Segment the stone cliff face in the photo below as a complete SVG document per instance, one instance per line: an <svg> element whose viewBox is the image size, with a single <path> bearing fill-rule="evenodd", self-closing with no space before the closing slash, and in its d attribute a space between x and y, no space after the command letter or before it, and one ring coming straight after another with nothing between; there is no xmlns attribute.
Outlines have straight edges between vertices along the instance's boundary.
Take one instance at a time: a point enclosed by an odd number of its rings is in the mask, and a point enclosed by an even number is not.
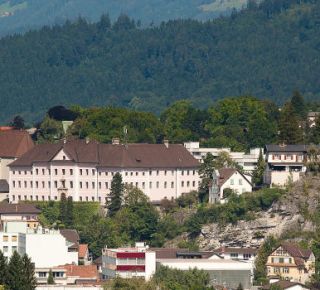
<svg viewBox="0 0 320 290"><path fill-rule="evenodd" d="M204 225L198 238L200 248L206 250L212 250L221 246L240 247L259 247L263 242L266 237L271 235L278 237L288 234L294 231L306 231L304 232L316 231L316 227L312 220L315 213L319 210L320 200L320 177L311 175L290 186L288 193L277 202L266 212L260 212L256 214L257 218L249 221L240 221L234 225L230 224L226 226L220 226L217 224Z"/></svg>

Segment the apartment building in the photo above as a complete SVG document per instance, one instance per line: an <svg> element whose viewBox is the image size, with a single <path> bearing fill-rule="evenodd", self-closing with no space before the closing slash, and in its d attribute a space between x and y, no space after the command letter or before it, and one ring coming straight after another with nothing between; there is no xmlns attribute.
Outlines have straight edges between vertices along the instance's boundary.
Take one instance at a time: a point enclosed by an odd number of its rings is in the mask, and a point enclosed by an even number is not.
<svg viewBox="0 0 320 290"><path fill-rule="evenodd" d="M229 148L210 148L200 147L200 142L185 142L184 147L201 163L208 153L212 154L215 158L219 156L219 154L223 152L227 152L230 156L232 160L241 166L246 173L250 174L256 168L261 148L251 148L249 153L243 152L234 152Z"/></svg>
<svg viewBox="0 0 320 290"><path fill-rule="evenodd" d="M267 166L264 177L264 182L272 187L273 186L283 186L290 181L294 182L300 179L300 177L304 174L306 170L306 166L308 146L306 145L284 145L286 144L275 145L265 145L265 154L266 158Z"/></svg>
<svg viewBox="0 0 320 290"><path fill-rule="evenodd" d="M279 277L281 279L304 284L308 281L315 272L315 257L312 251L308 249L301 249L298 245L291 243L283 243L278 247L269 255L266 266L267 266L267 275L270 279L275 276Z"/></svg>
<svg viewBox="0 0 320 290"><path fill-rule="evenodd" d="M102 277L105 279L109 279L118 276L125 278L138 277L143 279L148 280L152 277L155 272L156 268L156 253L148 248L144 243L136 243L134 247L111 249L105 248L102 253Z"/></svg>
<svg viewBox="0 0 320 290"><path fill-rule="evenodd" d="M110 192L111 182L115 173L119 172L122 176L123 182L139 188L153 201L159 201L165 197L169 199L178 197L183 193L198 189L199 179L198 171L199 163L182 145L164 143L166 144L120 144L118 140L114 140L113 144L102 144L94 141L82 140L65 140L55 144L42 144L36 146L14 162L10 164L10 188L9 201L15 203L21 200L59 200L62 193L72 197L74 201L98 201L104 204Z"/></svg>

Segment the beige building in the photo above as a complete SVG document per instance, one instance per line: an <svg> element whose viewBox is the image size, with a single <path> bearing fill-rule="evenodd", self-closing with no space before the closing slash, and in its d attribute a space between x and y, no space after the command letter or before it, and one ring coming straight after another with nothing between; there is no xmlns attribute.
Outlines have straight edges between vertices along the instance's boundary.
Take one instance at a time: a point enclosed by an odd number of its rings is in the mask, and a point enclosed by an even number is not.
<svg viewBox="0 0 320 290"><path fill-rule="evenodd" d="M8 197L9 187L8 183L9 181L9 169L8 165L15 160L34 147L34 144L31 138L27 132L22 130L7 130L5 131L0 131L0 201Z"/></svg>
<svg viewBox="0 0 320 290"><path fill-rule="evenodd" d="M281 279L286 280L293 282L297 282L305 284L311 277L315 272L315 257L312 251L308 249L306 250L301 248L295 244L289 243L283 243L270 254L267 261L267 275L270 279L276 276Z"/></svg>

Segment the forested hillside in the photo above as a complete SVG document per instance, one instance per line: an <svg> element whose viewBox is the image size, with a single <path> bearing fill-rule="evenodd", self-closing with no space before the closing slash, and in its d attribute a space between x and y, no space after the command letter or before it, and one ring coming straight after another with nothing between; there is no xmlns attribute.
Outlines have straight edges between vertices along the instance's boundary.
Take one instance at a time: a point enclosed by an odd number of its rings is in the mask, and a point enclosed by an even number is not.
<svg viewBox="0 0 320 290"><path fill-rule="evenodd" d="M36 32L30 32L22 36L6 37L0 41L0 104L1 121L12 119L13 114L20 114L29 121L37 119L50 107L57 104L101 105L113 105L129 107L133 109L159 112L177 99L190 99L197 107L207 107L218 99L226 96L253 95L259 98L270 98L281 104L290 97L294 89L299 89L308 100L318 100L320 96L320 41L320 0L267 0L259 6L251 1L248 9L230 16L203 23L192 20L177 20L164 23L159 26L145 29L137 28L135 22L123 15L111 25L109 17L104 16L96 24L88 24L84 19L51 28L46 27Z"/></svg>
<svg viewBox="0 0 320 290"><path fill-rule="evenodd" d="M162 21L174 19L184 19L189 18L201 20L205 20L219 16L222 14L229 14L233 8L240 9L247 3L247 0L218 0L175 0L171 1L165 0L76 0L52 0L48 1L40 0L0 0L0 31L0 35L4 35L9 33L22 32L26 31L31 28L36 28L44 25L61 24L67 20L71 20L76 18L80 15L92 21L97 21L102 13L108 13L112 19L116 19L122 12L137 20L140 20L143 25L158 24Z"/></svg>

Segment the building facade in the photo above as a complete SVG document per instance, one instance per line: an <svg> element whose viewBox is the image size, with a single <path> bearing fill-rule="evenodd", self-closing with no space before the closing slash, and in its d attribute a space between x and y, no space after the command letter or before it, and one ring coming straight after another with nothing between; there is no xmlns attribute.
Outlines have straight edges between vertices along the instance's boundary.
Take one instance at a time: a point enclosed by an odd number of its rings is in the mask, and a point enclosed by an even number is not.
<svg viewBox="0 0 320 290"><path fill-rule="evenodd" d="M267 261L267 276L272 277L276 276L282 279L294 282L297 282L305 284L311 277L315 272L315 257L311 250L302 249L298 246L294 244L287 243L283 243L270 254Z"/></svg>
<svg viewBox="0 0 320 290"><path fill-rule="evenodd" d="M306 166L308 146L306 145L287 145L284 144L280 145L265 145L265 154L266 158L267 166L264 177L264 182L272 187L273 186L283 186L290 182L294 182L300 179L300 178L306 171Z"/></svg>
<svg viewBox="0 0 320 290"><path fill-rule="evenodd" d="M245 175L241 173L237 170L232 168L221 168L223 169L216 170L213 176L209 190L209 203L224 203L227 199L227 192L228 190L240 195L245 192L252 192L251 177Z"/></svg>
<svg viewBox="0 0 320 290"><path fill-rule="evenodd" d="M199 160L201 163L208 153L212 154L216 159L221 152L226 152L230 155L231 159L243 168L244 172L249 174L253 172L257 165L258 160L260 151L263 148L251 148L249 153L243 152L232 152L230 148L208 148L202 147L201 149L199 142L185 142L184 147L198 160Z"/></svg>
<svg viewBox="0 0 320 290"><path fill-rule="evenodd" d="M98 201L105 204L110 192L111 182L115 173L119 172L122 176L124 183L137 187L143 191L152 201L159 201L165 197L169 199L178 197L183 193L198 189L199 181L198 169L199 163L182 145L170 144L130 144L124 145L117 142L110 144L102 144L93 141L77 140L65 141L56 144L46 144L38 145L18 159L10 164L10 192L9 196L10 202L16 203L21 200L59 200L62 193L72 197L74 201Z"/></svg>
<svg viewBox="0 0 320 290"><path fill-rule="evenodd" d="M129 248L122 248L112 249L104 248L102 255L102 275L104 279L110 279L119 276L123 278L130 278L135 277L144 278L145 280L149 280L155 272L156 268L156 253L148 248L144 243L136 243L135 247Z"/></svg>

